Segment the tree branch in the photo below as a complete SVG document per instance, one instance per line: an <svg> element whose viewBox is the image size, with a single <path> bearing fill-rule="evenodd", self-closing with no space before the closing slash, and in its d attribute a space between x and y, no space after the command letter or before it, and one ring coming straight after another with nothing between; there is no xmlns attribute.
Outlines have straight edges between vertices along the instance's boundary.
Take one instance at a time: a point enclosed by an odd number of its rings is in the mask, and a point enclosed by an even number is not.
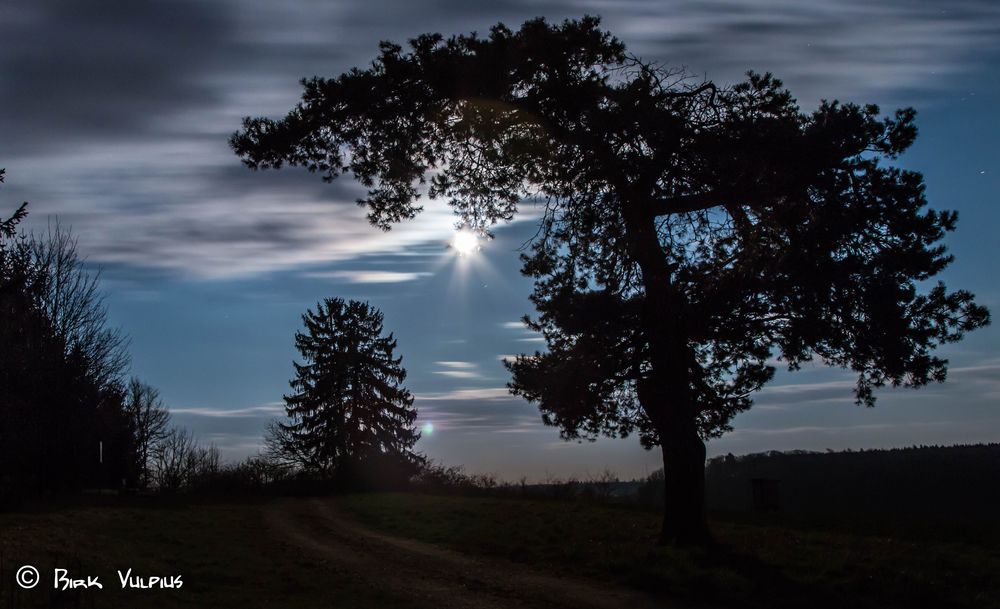
<svg viewBox="0 0 1000 609"><path fill-rule="evenodd" d="M719 206L724 204L724 195L717 192L706 192L658 199L651 202L649 208L654 217L666 215L691 212L704 210Z"/></svg>

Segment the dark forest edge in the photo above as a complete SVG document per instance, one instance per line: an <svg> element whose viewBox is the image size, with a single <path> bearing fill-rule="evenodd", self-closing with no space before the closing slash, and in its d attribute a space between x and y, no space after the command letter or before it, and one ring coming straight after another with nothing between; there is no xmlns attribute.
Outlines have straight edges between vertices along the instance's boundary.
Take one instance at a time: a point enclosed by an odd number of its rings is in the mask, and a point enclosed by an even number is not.
<svg viewBox="0 0 1000 609"><path fill-rule="evenodd" d="M980 521L993 518L1000 509L1000 489L995 485L1000 476L1000 443L945 446L925 445L901 448L833 451L769 451L738 456L730 454L710 458L706 465L706 496L709 509L718 512L745 512L770 513L771 520L796 520L801 516L825 516L832 521L867 516L887 516L937 522L949 519ZM662 470L656 470L644 479L623 479L609 471L583 477L553 478L530 485L524 480L507 482L491 474L467 475L461 468L430 464L415 481L414 487L424 491L486 496L521 496L532 498L577 500L638 506L655 510L663 505ZM760 480L776 489L777 497L759 497Z"/></svg>
<svg viewBox="0 0 1000 609"><path fill-rule="evenodd" d="M706 468L706 492L709 509L717 513L765 513L771 521L797 521L804 517L824 517L829 522L887 516L931 523L954 520L980 523L995 516L1000 507L1000 491L994 482L1000 478L1000 443L947 446L916 446L904 448L836 451L772 451L736 456L730 454L709 459ZM491 474L467 475L461 468L430 464L414 482L413 488L427 492L569 500L629 505L656 510L662 506L662 470L653 471L646 479L625 480L608 471L580 478L551 479L535 484L519 481L504 481ZM778 487L777 505L754 500L754 480L774 481Z"/></svg>

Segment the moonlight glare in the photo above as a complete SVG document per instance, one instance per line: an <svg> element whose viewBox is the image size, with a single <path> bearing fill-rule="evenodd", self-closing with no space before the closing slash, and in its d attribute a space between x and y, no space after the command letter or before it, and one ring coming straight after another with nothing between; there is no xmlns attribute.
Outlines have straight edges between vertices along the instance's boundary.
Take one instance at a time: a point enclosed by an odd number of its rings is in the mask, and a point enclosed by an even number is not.
<svg viewBox="0 0 1000 609"><path fill-rule="evenodd" d="M451 245L460 256L468 256L479 250L479 238L474 232L463 229L458 231L452 238Z"/></svg>

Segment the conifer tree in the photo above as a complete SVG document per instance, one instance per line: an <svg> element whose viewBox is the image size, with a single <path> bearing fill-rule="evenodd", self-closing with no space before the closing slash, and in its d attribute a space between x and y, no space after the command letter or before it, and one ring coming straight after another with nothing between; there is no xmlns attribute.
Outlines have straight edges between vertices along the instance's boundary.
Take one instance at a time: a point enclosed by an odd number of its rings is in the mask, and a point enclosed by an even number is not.
<svg viewBox="0 0 1000 609"><path fill-rule="evenodd" d="M294 363L296 376L290 383L293 393L284 397L290 422L279 424L271 439L279 443L278 450L307 469L330 475L368 460L387 457L411 462L417 457L410 451L420 435L413 426L417 415L410 392L401 385L407 375L399 357L393 354L397 344L392 334L383 335L383 314L376 308L359 301L327 298L303 316L304 330L296 333L295 344L304 361Z"/></svg>

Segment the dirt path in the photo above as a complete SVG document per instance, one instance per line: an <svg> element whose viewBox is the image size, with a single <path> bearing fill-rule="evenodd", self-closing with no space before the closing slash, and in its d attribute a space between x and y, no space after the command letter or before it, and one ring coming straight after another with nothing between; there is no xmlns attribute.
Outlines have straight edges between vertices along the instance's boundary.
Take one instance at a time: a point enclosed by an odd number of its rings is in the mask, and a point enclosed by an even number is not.
<svg viewBox="0 0 1000 609"><path fill-rule="evenodd" d="M639 609L664 607L647 596L637 592L596 585L592 582L539 574L523 566L501 560L470 556L431 544L389 536L367 528L338 514L333 503L325 500L314 500L309 502L278 502L269 507L266 515L273 532L286 541L317 555L332 568L349 572L371 586L427 601L429 606L446 608L511 609L534 607L556 607L604 609Z"/></svg>

